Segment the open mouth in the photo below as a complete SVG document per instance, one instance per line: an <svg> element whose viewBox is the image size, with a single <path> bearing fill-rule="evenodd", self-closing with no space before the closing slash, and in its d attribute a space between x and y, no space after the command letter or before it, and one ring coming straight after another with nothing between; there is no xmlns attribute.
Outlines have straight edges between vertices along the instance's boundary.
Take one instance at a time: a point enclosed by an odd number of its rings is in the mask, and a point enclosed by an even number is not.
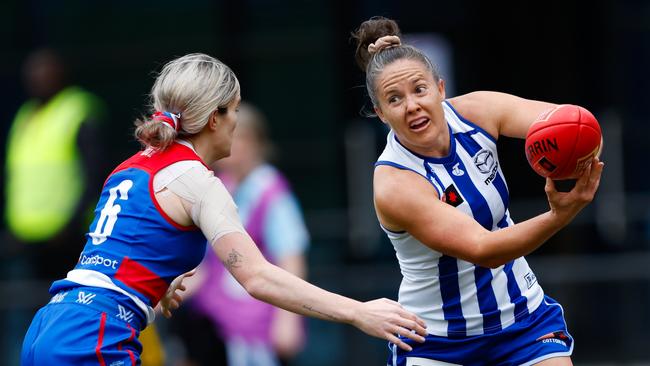
<svg viewBox="0 0 650 366"><path fill-rule="evenodd" d="M409 127L411 130L416 132L421 130L427 127L430 121L430 119L426 117L422 117L412 121L409 123Z"/></svg>

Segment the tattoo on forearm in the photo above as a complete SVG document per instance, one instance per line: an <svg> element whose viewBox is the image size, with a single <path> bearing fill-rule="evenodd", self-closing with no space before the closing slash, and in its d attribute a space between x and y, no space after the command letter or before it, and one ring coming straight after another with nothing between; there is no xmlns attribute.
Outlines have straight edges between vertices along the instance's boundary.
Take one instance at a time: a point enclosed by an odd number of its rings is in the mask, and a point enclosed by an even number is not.
<svg viewBox="0 0 650 366"><path fill-rule="evenodd" d="M319 311L315 309L311 306L309 305L303 304L303 308L314 313L322 315L322 316L333 320L338 321L339 319L333 315Z"/></svg>
<svg viewBox="0 0 650 366"><path fill-rule="evenodd" d="M235 268L237 268L241 267L242 260L243 256L238 252L234 249L233 249L226 259L222 261L222 262L226 268L230 271Z"/></svg>

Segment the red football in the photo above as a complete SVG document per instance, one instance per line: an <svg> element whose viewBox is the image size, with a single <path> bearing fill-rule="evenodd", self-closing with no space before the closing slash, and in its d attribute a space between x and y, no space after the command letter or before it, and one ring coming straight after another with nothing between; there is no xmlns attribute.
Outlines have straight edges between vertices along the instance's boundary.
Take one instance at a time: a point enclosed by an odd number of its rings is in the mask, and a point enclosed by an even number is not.
<svg viewBox="0 0 650 366"><path fill-rule="evenodd" d="M600 153L602 137L599 124L595 117L585 108L574 105L560 105L541 114L530 127L526 136L525 147L526 158L531 166L539 175L557 180L577 178L591 162L592 158Z"/></svg>

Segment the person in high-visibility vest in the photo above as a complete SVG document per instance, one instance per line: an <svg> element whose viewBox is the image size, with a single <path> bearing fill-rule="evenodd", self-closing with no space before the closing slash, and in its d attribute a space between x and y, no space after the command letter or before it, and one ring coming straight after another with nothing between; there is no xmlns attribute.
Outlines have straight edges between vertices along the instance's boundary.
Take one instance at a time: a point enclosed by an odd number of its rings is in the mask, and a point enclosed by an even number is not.
<svg viewBox="0 0 650 366"><path fill-rule="evenodd" d="M67 253L77 253L80 248L75 244L85 225L83 212L94 199L93 195L99 190L101 179L95 179L106 173L97 169L101 154L101 139L95 137L104 113L103 103L99 98L77 86L67 85L64 62L54 50L40 49L31 54L26 61L24 71L26 89L31 97L18 109L7 137L4 182L5 199L4 216L6 228L12 243L6 243L28 256L33 264L32 273L34 277L51 280L61 275L75 259Z"/></svg>
<svg viewBox="0 0 650 366"><path fill-rule="evenodd" d="M7 134L4 168L1 177L4 194L3 220L0 244L0 280L41 280L46 283L65 274L74 263L81 248L78 238L83 234L92 206L101 187L102 177L107 173L101 167L106 164L99 132L105 109L101 100L86 90L68 83L64 60L55 50L42 48L34 51L27 58L23 66L24 85L28 98L17 111ZM11 329L18 328L22 331L27 326L32 309L16 309L0 314L0 320L7 329L0 337L0 364L17 364L20 336L11 334Z"/></svg>

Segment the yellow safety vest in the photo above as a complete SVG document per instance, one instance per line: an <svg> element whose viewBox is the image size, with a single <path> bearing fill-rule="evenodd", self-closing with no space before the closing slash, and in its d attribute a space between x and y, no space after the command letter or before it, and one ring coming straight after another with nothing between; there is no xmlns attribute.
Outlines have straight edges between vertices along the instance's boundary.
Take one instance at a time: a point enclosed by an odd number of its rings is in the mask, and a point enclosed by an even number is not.
<svg viewBox="0 0 650 366"><path fill-rule="evenodd" d="M83 121L100 113L102 105L97 98L77 87L68 87L57 94L45 104L40 107L36 101L28 101L19 109L9 132L7 147L6 182L6 207L5 214L8 228L17 238L26 242L36 242L50 239L62 230L69 222L74 214L85 187L85 176L77 144L77 136Z"/></svg>

